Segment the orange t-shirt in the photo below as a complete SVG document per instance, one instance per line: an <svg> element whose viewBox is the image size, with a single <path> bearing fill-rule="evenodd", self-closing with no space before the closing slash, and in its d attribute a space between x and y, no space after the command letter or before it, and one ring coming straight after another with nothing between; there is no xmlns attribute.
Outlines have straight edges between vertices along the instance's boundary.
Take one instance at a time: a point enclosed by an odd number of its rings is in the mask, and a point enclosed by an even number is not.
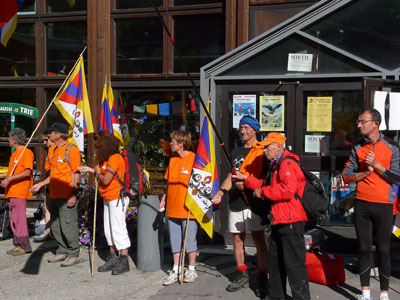
<svg viewBox="0 0 400 300"><path fill-rule="evenodd" d="M29 190L33 184L33 179L32 175L28 178L16 181L14 181L7 186L5 194L5 198L21 198L25 199L33 197ZM24 170L28 169L32 171L33 169L34 154L30 149L26 148L15 169L13 175L21 174ZM15 150L12 154L10 158L9 166L7 176L9 176L22 152L24 148L20 148L22 149Z"/></svg>
<svg viewBox="0 0 400 300"><path fill-rule="evenodd" d="M65 157L66 148L69 143L68 141L66 144L60 147L56 147L50 161L51 168L50 169L50 198L55 199L65 199L70 197L72 192L72 179L73 173L77 173L78 169L81 165L81 155L78 148L75 146L71 146L68 151L68 155L71 169Z"/></svg>
<svg viewBox="0 0 400 300"><path fill-rule="evenodd" d="M56 147L56 145L52 145L48 150L48 154L46 158L45 165L45 170L48 171L50 170L51 166L51 158L53 157L54 151Z"/></svg>
<svg viewBox="0 0 400 300"><path fill-rule="evenodd" d="M184 157L179 157L179 156L171 158L169 165L164 177L168 182L168 186L166 204L166 213L168 217L175 218L180 218L187 219L188 210L184 204L186 197L189 182L195 157L195 153L189 151L189 154ZM189 218L194 219L194 217L191 213Z"/></svg>
<svg viewBox="0 0 400 300"><path fill-rule="evenodd" d="M119 181L115 175L109 185L105 185L100 182L99 190L103 200L108 202L119 199L120 191L122 187ZM125 167L125 163L122 156L119 154L114 154L109 157L108 161L105 161L100 164L100 170L103 175L106 173L106 167L108 166L116 171L121 180L124 181Z"/></svg>

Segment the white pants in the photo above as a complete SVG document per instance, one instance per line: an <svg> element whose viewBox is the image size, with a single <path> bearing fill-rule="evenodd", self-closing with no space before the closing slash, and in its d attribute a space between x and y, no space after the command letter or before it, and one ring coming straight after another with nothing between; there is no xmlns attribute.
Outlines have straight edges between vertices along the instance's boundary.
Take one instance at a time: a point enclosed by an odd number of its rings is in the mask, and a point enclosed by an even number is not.
<svg viewBox="0 0 400 300"><path fill-rule="evenodd" d="M128 199L122 200L121 198L117 208L118 199L108 202L104 200L104 231L107 242L109 246L115 246L117 250L121 250L129 248L131 244L128 234L126 223L126 211L129 201Z"/></svg>

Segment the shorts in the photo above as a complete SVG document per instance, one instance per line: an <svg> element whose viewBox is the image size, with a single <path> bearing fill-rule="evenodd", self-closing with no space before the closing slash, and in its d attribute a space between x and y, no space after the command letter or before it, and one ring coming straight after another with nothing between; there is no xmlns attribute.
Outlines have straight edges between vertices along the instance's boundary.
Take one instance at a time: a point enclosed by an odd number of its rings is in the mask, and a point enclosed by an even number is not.
<svg viewBox="0 0 400 300"><path fill-rule="evenodd" d="M229 232L234 233L249 232L266 230L264 229L268 226L262 224L262 219L258 215L254 213L248 208L241 211L236 212L229 211L229 217L228 228Z"/></svg>
<svg viewBox="0 0 400 300"><path fill-rule="evenodd" d="M170 240L172 253L177 253L182 252L183 248L183 242L185 234L186 223L186 219L172 218L168 218L168 224ZM198 226L197 221L193 219L189 219L189 225L186 243L186 253L189 253L197 251L197 243L196 238Z"/></svg>

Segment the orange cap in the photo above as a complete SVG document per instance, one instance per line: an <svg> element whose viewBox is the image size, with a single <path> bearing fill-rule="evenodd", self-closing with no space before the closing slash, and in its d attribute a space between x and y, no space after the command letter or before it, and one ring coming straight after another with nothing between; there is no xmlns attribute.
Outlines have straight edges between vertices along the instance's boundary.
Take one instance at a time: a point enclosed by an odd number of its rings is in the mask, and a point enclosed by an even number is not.
<svg viewBox="0 0 400 300"><path fill-rule="evenodd" d="M261 145L265 147L273 143L275 143L279 144L283 146L285 143L286 137L279 133L275 132L270 132L265 139L259 143Z"/></svg>

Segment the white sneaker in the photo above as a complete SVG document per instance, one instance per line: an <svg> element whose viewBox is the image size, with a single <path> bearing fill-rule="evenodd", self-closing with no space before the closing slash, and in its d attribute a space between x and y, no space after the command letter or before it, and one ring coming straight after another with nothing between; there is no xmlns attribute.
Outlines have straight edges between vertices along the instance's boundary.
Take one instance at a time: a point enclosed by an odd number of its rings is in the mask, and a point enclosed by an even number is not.
<svg viewBox="0 0 400 300"><path fill-rule="evenodd" d="M167 286L172 284L178 281L178 273L173 270L171 270L170 272L169 270L169 275L165 281L163 283L164 286Z"/></svg>
<svg viewBox="0 0 400 300"><path fill-rule="evenodd" d="M357 300L373 300L372 296L369 297L371 298L367 298L362 295L358 294L357 296Z"/></svg>
<svg viewBox="0 0 400 300"><path fill-rule="evenodd" d="M187 269L184 275L184 282L189 283L195 281L195 280L198 276L198 275L196 271L197 270L192 270L188 269L188 271Z"/></svg>
<svg viewBox="0 0 400 300"><path fill-rule="evenodd" d="M380 296L380 300L390 300L388 296L388 294L381 294Z"/></svg>

